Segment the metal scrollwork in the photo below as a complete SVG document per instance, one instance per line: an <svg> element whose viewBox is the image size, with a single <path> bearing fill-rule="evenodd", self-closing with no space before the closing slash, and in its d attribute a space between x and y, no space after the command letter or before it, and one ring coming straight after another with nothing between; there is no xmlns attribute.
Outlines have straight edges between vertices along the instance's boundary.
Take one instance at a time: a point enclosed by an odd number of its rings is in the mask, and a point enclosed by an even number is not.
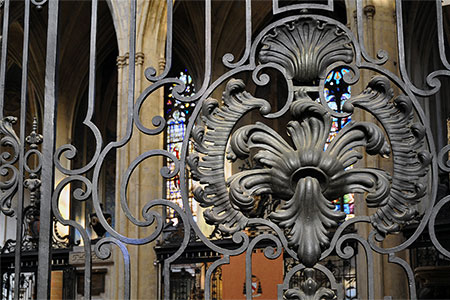
<svg viewBox="0 0 450 300"><path fill-rule="evenodd" d="M38 148L43 139L42 135L37 132L38 128L37 118L34 118L30 134L25 138L25 142L30 146L24 157L24 169L29 173L29 177L23 181L23 185L30 192L30 203L23 209L22 230L22 235L20 247L22 251L29 251L36 250L38 246L39 226L39 219L40 212L39 208L40 202L40 193L39 189L41 185L41 179L39 178L41 167L41 157L42 155ZM10 253L15 251L18 242L14 240L9 240L7 244L9 246L2 249L2 253ZM33 155L37 156L33 168L29 163L29 158ZM12 127L9 127L11 137L14 133ZM18 157L9 160L10 162L18 160Z"/></svg>
<svg viewBox="0 0 450 300"><path fill-rule="evenodd" d="M446 59L441 1L436 0L439 52L444 69L432 72L423 78L427 86L422 89L413 85L408 72L407 63L404 46L402 0L395 0L397 39L396 60L387 71L388 52L364 48L374 40L372 19L377 5L363 6L363 0L354 0L355 20L345 25L333 18L339 14L331 0L325 5L310 1L299 4L294 1L272 1L272 14L253 22L257 1L245 0L245 45L234 49L241 57L225 52L221 64L217 59L223 49L213 43L228 35L215 36L213 17L219 3L204 0L204 22L195 19L195 31L204 26L204 50L194 54L204 55L204 65L198 64L197 56L186 60L195 65L195 93L185 93L189 88L182 79L169 77L184 58L175 56L173 40L179 37L178 26L173 26L174 16L182 13L173 0L166 0L157 8L167 12L166 41L164 67L143 69L143 40L150 36L136 37L149 28L137 14L157 7L130 0L128 26L129 50L119 32L121 57L128 63L120 63L118 99L119 121L115 138L107 129L105 136L97 125L97 103L101 98L95 84L104 60L97 61L97 47L98 1L92 1L86 114L82 125L95 141L92 153L78 153L77 144L68 144L55 148L62 136L56 134L56 68L59 1L32 0L24 2L39 9L48 4L47 60L43 112L44 135L39 134L36 118L30 135L26 137L26 106L22 106L20 140L12 128L18 118L0 115L0 212L10 217L17 213L17 241L8 239L0 250L2 256L16 251L14 268L18 277L21 272L20 250L39 253L37 298L48 298L51 270L50 249L72 246L71 238L58 229L58 224L70 227L82 237L84 253L84 298L91 299L93 276L93 250L99 259L109 258L115 245L115 271L123 272L123 295L111 295L128 299L134 295L136 262L141 266L143 256L135 257L133 247L165 239L155 247L162 297L170 300L173 265L191 262L186 255L206 248L212 252L201 271L205 299L210 299L216 273L231 262L231 256L245 257L244 295L252 300L252 278L258 251L263 250L265 259L291 261L292 267L285 269L277 288L278 299L319 300L346 299L349 283L334 273L330 259L351 261L353 297L365 298L356 292L356 277L364 274L368 300L378 296L375 286L377 263L400 266L407 277L410 298L415 299L415 270L399 252L412 247L425 231L438 252L449 258L450 250L435 228L450 202L450 196L437 188L438 179L448 188L450 144L436 151L428 119L415 96L434 96L441 88L440 76L450 76L450 65ZM173 100L190 108L184 117L175 156L169 150L147 149L170 136L171 119L157 115L162 107L150 102L162 100L159 91L170 86ZM150 196L157 194L158 184L150 178L156 168L145 160L166 161L166 166L159 166L162 180L174 178L177 201ZM93 239L82 218L61 213L67 190L71 201L87 201L91 226L99 238ZM4 81L8 64L9 1L5 1L0 82ZM333 109L330 93L331 74L338 74L346 92ZM343 211L350 194L356 194L358 209L352 218ZM195 199L203 209L204 221L214 227L208 234L191 198L191 187ZM27 72L23 76L23 103L28 102L27 81ZM102 176L109 172L116 175L114 193L108 187L110 176ZM0 86L0 113L4 110L3 104L4 82ZM405 235L385 242L387 236L399 232ZM357 275L356 254L364 262ZM116 157L116 168L107 166L109 159ZM116 198L116 208L102 208ZM179 221L167 223L172 211ZM28 31L24 28L24 45L28 44ZM120 16L126 16L126 11L113 9ZM223 88L222 99L215 98ZM143 88L144 78L151 83ZM64 176L55 186L54 179ZM196 43L197 31L191 42Z"/></svg>
<svg viewBox="0 0 450 300"><path fill-rule="evenodd" d="M10 216L14 215L14 210L11 203L12 199L17 192L19 175L17 169L14 165L17 161L19 157L20 141L12 126L17 122L17 117L8 116L0 120L0 136L2 136L0 140L0 146L12 150L0 153L0 176L7 177L7 179L0 182L0 209L5 215Z"/></svg>
<svg viewBox="0 0 450 300"><path fill-rule="evenodd" d="M313 100L302 86L296 87L293 101L290 107L291 120L286 127L291 141L287 141L272 128L260 122L233 130L237 122L252 109L259 109L263 117L270 111L269 101L252 97L245 89L244 82L233 79L229 81L223 94L223 105L211 98L203 102L201 119L192 130L192 137L195 149L187 158L193 177L205 186L196 188L193 195L202 206L207 207L204 216L207 222L217 226L220 231L230 234L244 229L252 218L267 218L284 230L290 248L296 252L299 260L308 268L314 267L330 244L330 237L334 231L345 219L345 213L336 210L332 201L349 193L364 193L367 207L378 208L370 218L371 223L377 231L379 240L389 233L397 232L416 217L418 213L416 205L426 194L428 167L431 161L431 155L424 147L425 128L420 123L414 122L413 105L409 98L401 94L395 98L388 79L382 75L372 79L365 90L345 103L344 111L351 115L355 107L365 110L375 116L382 126L367 122L350 122L333 139L329 145L325 147L332 123L332 114L328 108ZM335 25L308 19L301 19L276 28L263 39L259 58L262 63L282 66L288 77L298 83L313 82L322 77L331 64L338 62L352 62L353 55L349 37ZM363 158L360 147L369 155L393 158L393 173L376 168L350 167ZM224 175L225 156L231 163L239 159L251 161L251 169L241 170L227 179ZM300 294L291 290L289 298L312 299L313 294ZM268 206L274 207L271 212L266 211ZM305 287L312 284L309 280Z"/></svg>

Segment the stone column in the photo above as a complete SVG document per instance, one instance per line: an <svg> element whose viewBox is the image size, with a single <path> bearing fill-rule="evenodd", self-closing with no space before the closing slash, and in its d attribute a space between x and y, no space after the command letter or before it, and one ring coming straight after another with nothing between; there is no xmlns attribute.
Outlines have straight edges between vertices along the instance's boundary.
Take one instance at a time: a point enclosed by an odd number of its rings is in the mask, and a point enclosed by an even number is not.
<svg viewBox="0 0 450 300"><path fill-rule="evenodd" d="M144 72L149 66L158 69L164 60L166 32L166 1L138 1L136 25L135 84L134 103L144 89L153 84L145 78ZM152 149L164 149L163 133L154 136L143 134L133 125L133 132L129 141L122 147L117 149L116 160L116 193L115 230L130 238L143 238L151 234L154 230L154 226L146 227L138 227L129 220L123 211L120 202L120 189L122 182L122 177L132 162L140 155ZM127 196L127 203L131 213L137 220L145 220L142 216L142 208L151 200L164 198L162 194L164 181L159 172L163 164L163 157L152 157L142 162L134 171L128 183ZM155 263L154 242L146 245L135 246L127 245L130 256L131 278L131 299L155 299L157 295L158 270ZM121 55L117 58L118 74L118 109L117 140L124 138L127 127L128 113L128 78L130 69L129 62L129 53L125 42L120 42L128 39L128 29L118 32L119 46ZM163 88L160 88L147 97L140 110L139 117L144 126L148 128L154 128L152 124L152 117L164 115ZM115 248L114 253L113 288L112 294L114 299L122 299L124 290L123 277L124 267L122 254ZM128 1L112 2L113 12L126 15L127 11ZM116 20L114 24L123 24L121 20Z"/></svg>
<svg viewBox="0 0 450 300"><path fill-rule="evenodd" d="M395 2L382 0L369 0L363 2L363 19L365 46L367 52L370 57L376 58L378 50L383 49L389 54L389 59L382 67L398 75L397 56L397 37L395 20ZM375 293L375 299L381 299L385 296L391 296L395 299L403 299L408 297L407 279L403 269L396 265L388 262L386 255L382 256L374 253L373 269ZM358 293L359 298L363 298L367 297L367 266L363 248L359 246L357 259ZM362 166L374 167L386 170L388 172L392 171L392 162L388 160L383 160L377 157L365 155L363 161L359 164ZM356 195L356 200L355 211L356 215L370 215L374 213L375 209L368 209L364 201L362 196ZM355 95L365 87L370 79L376 75L381 75L371 71L363 71L361 74L361 79L353 91L355 91ZM357 32L356 7L350 1L346 1L348 15L353 17L349 19L350 28L353 32ZM382 247L387 248L400 244L404 239L403 235L391 235L382 243ZM360 223L356 226L358 234L366 238L372 229L372 226ZM371 122L377 122L373 116L366 112L363 112L355 116L355 119ZM407 252L401 252L398 256L403 259L407 259ZM394 87L396 93L399 90Z"/></svg>

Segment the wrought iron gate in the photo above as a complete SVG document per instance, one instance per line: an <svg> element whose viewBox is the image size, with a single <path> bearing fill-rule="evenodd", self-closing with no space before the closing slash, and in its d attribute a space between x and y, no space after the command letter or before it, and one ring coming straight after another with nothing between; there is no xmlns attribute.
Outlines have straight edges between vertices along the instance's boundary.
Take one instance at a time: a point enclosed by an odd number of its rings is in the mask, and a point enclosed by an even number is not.
<svg viewBox="0 0 450 300"><path fill-rule="evenodd" d="M123 258L124 298L130 299L131 271L129 245L144 245L168 237L166 215L172 213L178 220L171 246L156 248L161 269L162 295L165 299L187 292L171 292L171 266L196 247L209 252L203 298L210 299L220 294L215 289L224 276L221 268L230 263L230 257L246 255L244 294L252 300L252 286L262 291L260 281L252 273L252 253L263 247L266 259L283 258L285 265L284 280L277 285L277 298L282 299L351 299L332 270L337 264L330 257L348 267L353 266L352 257L364 255L366 263L367 298L374 299L374 253L380 254L403 269L407 279L410 299L418 298L414 268L421 265L413 259L403 259L397 254L405 250L419 254L426 248L447 263L450 258L447 224L442 216L448 211L449 146L434 141L445 136L445 129L429 125L439 116L424 108L441 92L441 81L450 75L450 65L446 59L447 43L441 0L432 3L437 45L419 45L435 49L441 65L427 73L411 73L407 62L415 59L406 46L403 1L395 0L396 57L380 50L374 58L366 48L364 20L367 7L362 0L346 1L355 8L355 28L336 20L336 7L344 2L324 1L271 1L271 10L260 28L253 28L252 0L241 2L245 17L243 32L245 36L240 59L228 53L221 60L223 73L214 70L213 52L212 5L221 5L208 0L202 2L204 33L204 75L197 76L195 93L186 95L186 82L173 75L173 54L174 2L167 0L166 64L160 73L151 68L144 71L148 86L135 97L137 10L136 0L129 2L129 62L127 111L123 135L108 143L93 119L96 102L96 57L98 0L92 0L87 108L83 125L94 137L93 156L82 165L65 165L62 159L73 160L78 152L73 144L56 147L58 103L58 41L67 38L59 32L61 2L57 0L23 0L23 51L21 60L20 107L18 115L4 115L9 99L5 92L10 34L10 0L4 0L0 73L0 135L1 141L0 172L0 206L3 216L17 219L15 241L2 241L2 296L20 299L26 281L36 285L36 295L29 291L30 298L46 299L50 297L52 269L57 265L70 272L67 253L56 246L70 247L70 237L58 234L57 223L68 226L82 238L85 259L83 279L84 298L91 299L92 257L107 259L113 250L121 253ZM133 158L128 168L115 172L121 183L115 203L134 226L152 228L152 234L142 238L130 238L118 232L102 206L101 173L108 155L132 142L133 133L164 138L168 122L164 116L150 116L141 112L150 95L164 86L171 86L173 101L191 108L178 156L165 149L146 149ZM168 160L160 175L167 180L176 177L183 205L165 199L148 199L139 217L133 215L128 205L129 180L136 168L149 157L161 157ZM30 12L40 8L46 18L45 86L40 116L27 128L30 111L28 84ZM64 188L71 184L71 201L87 201L92 208L90 229L60 213L59 201ZM201 207L205 221L215 228L210 237L202 232L190 207L190 192ZM368 207L367 214L349 218L344 211L344 197L356 197L356 205ZM183 271L177 281L188 280L190 287L196 288L195 277ZM403 235L396 245L387 248L382 242L399 233ZM342 84L349 92L336 96L330 82ZM26 263L29 249L36 249L33 268L29 269ZM257 89L265 87L277 91L255 96ZM359 223L371 229L366 236L356 229ZM413 84L412 77L425 81L423 88ZM100 232L96 241L89 234L94 230ZM385 67L394 60L395 72ZM154 127L149 129L144 121L150 119ZM55 185L56 173L63 175ZM222 99L214 99L221 92ZM339 122L339 131L333 129Z"/></svg>

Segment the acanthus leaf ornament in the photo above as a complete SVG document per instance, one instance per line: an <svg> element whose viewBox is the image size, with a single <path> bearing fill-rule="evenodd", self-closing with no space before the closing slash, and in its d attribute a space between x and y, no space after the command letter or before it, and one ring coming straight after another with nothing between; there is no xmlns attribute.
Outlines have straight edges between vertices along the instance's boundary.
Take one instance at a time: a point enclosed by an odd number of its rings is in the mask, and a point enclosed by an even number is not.
<svg viewBox="0 0 450 300"><path fill-rule="evenodd" d="M290 109L291 120L286 127L289 139L285 139L269 126L259 122L238 128L233 132L235 124L251 110L259 108L263 115L270 111L270 105L266 100L255 98L245 91L245 86L242 81L232 79L228 83L224 93L222 107L216 99L208 99L203 102L202 118L192 130L194 150L187 158L193 177L203 185L196 188L194 194L197 201L205 208L204 217L207 222L218 227L221 232L231 234L245 228L250 218L267 218L284 230L290 248L296 252L299 260L308 268L312 268L319 260L324 250L330 247L330 235L345 219L345 213L336 210L333 201L349 193L365 194L364 198L368 207L377 208L375 214L370 216L372 224L381 235L397 231L417 215L415 205L426 192L424 183L431 157L423 148L424 129L420 124L415 124L410 99L403 94L395 98L386 77L375 77L361 94L346 101L344 111L352 114L354 106L363 109L377 117L382 126L367 122L349 122L324 149L332 124L330 109L311 99L304 89L297 87ZM312 82L320 78L329 65L339 61L350 62L353 57L348 38L334 25L306 19L292 22L274 29L275 33L264 38L260 56L261 63L276 63L285 69L288 79L293 79L297 82ZM361 147L368 155L393 156L393 174L377 168L350 167L363 158ZM251 168L239 171L226 179L224 175L224 159L234 162L238 159L251 161ZM318 54L309 52L319 51L322 59L316 60ZM339 42L332 44L335 36ZM410 179L407 183L401 177ZM311 55L314 59L304 58Z"/></svg>
<svg viewBox="0 0 450 300"><path fill-rule="evenodd" d="M219 229L225 233L231 234L245 227L247 223L248 219L242 212L233 207L229 200L227 187L225 183L224 164L224 159L227 141L236 122L247 112L254 109L258 109L262 114L266 114L270 112L271 108L270 104L265 100L256 98L252 96L244 90L245 86L241 80L233 79L228 82L225 90L223 94L223 105L219 108L219 102L211 98L204 100L202 108L202 120L206 124L206 128L197 126L193 131L194 146L197 152L192 153L187 159L193 178L206 185L206 188L198 187L194 190L194 196L201 206L209 208L204 213L206 221L211 224L219 224ZM210 129L205 132L205 128Z"/></svg>
<svg viewBox="0 0 450 300"><path fill-rule="evenodd" d="M290 246L297 251L298 256L307 267L312 267L319 259L323 250L329 245L329 231L344 220L345 214L335 210L332 200L351 192L367 192L372 202L382 205L390 189L390 177L386 172L376 169L346 169L362 156L354 148L364 146L369 154L389 155L390 149L380 128L374 124L363 122L353 122L340 132L324 152L324 148L331 125L331 116L323 106L309 98L304 92L299 92L290 108L293 120L288 123L287 129L293 143L294 148L276 132L265 124L258 123L241 127L232 135L227 152L227 158L232 160L249 158L252 152L256 167L250 170L244 170L235 174L228 179L228 191L224 185L223 170L224 147L228 143L223 141L223 136L229 136L232 126L226 123L234 124L238 119L232 120L226 119L218 120L217 116L224 116L224 110L230 110L230 106L216 107L211 111L212 100L204 103L204 112L209 113L204 119L207 131L196 129L194 143L197 148L210 155L201 157L196 153L190 156L188 161L195 178L206 185L204 189L199 187L195 193L197 200L203 205L211 208L205 212L205 218L209 223L218 225L221 230L230 233L245 227L247 218L255 216L253 214L267 197L262 195L271 195L273 201L280 200L284 202L268 217L286 231ZM233 99L243 99L240 91ZM226 91L224 99L230 96ZM249 97L246 92L247 99L257 99Z"/></svg>
<svg viewBox="0 0 450 300"><path fill-rule="evenodd" d="M268 216L271 220L285 230L291 247L297 251L299 259L308 267L312 267L319 259L323 250L329 246L329 231L344 220L345 214L334 209L333 200L352 192L367 192L381 203L389 190L389 175L382 170L372 169L347 169L357 152L352 149L362 145L369 154L388 155L389 147L380 128L373 124L364 122L353 122L336 136L324 152L324 148L331 126L331 117L324 107L311 99L304 93L300 92L290 108L293 119L286 127L293 142L294 148L272 129L261 123L240 127L231 138L228 157L246 159L254 152L253 158L258 168L237 173L230 178L230 202L245 212L253 209L259 196L270 194L272 198L282 200L282 204Z"/></svg>
<svg viewBox="0 0 450 300"><path fill-rule="evenodd" d="M335 292L329 288L321 287L314 277L315 273L315 270L307 267L304 271L305 277L306 277L304 281L300 283L300 288L293 288L289 289L284 293L283 298L285 300L333 300L337 299Z"/></svg>
<svg viewBox="0 0 450 300"><path fill-rule="evenodd" d="M371 198L366 199L368 206L380 208L371 217L372 224L381 235L399 231L403 225L407 224L417 216L418 212L416 205L426 194L426 178L432 158L430 152L424 149L425 127L421 124L414 122L413 108L411 100L405 95L400 95L394 98L392 89L389 80L383 76L376 76L369 83L367 88L358 96L350 99L344 104L344 110L352 112L354 107L362 108L376 117L383 127L390 141L393 163L392 190L382 203L372 203Z"/></svg>

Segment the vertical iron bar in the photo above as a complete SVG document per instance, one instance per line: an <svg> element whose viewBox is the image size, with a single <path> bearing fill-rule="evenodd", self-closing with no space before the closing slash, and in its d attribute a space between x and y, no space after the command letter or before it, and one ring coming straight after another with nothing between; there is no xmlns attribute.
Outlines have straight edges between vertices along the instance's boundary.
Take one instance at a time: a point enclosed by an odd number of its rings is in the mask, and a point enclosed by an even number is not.
<svg viewBox="0 0 450 300"><path fill-rule="evenodd" d="M136 16L137 12L136 5L137 0L131 0L130 3L131 4L130 11L130 27L129 32L130 36L129 41L129 58L128 81L128 113L131 120L133 123L133 118L135 90L135 72L136 64L135 66L136 50ZM124 278L124 299L130 299L131 293L130 263L131 261L128 252L121 251L123 256L125 269ZM131 131L134 126L131 122Z"/></svg>
<svg viewBox="0 0 450 300"><path fill-rule="evenodd" d="M95 83L96 61L96 47L97 25L97 12L98 0L92 0L91 17L90 47L89 70L89 75L88 98L88 110L86 114L85 124L87 120L91 120L94 112L95 94Z"/></svg>
<svg viewBox="0 0 450 300"><path fill-rule="evenodd" d="M136 0L132 0L130 4L131 4L130 11L130 26L129 55L129 71L128 94L128 106L129 104L128 111L133 112L134 101L135 85L135 68L136 46Z"/></svg>
<svg viewBox="0 0 450 300"><path fill-rule="evenodd" d="M397 30L397 38L398 44L397 42L398 50L399 68L401 76L402 79L406 81L408 80L409 82L409 78L407 74L405 63L405 57L404 38L403 25L402 6L402 2L397 0L396 1L395 7Z"/></svg>
<svg viewBox="0 0 450 300"><path fill-rule="evenodd" d="M91 13L90 45L89 70L88 102L88 109L84 123L86 124L91 122L92 116L94 112L95 102L95 87L96 75L95 77L96 69L96 50L97 28L98 0L92 0ZM85 246L85 258L84 291L85 299L91 299L91 289L92 283L91 279L92 269L92 262L91 243L90 239L85 239L83 238ZM93 201L97 201L94 198Z"/></svg>
<svg viewBox="0 0 450 300"><path fill-rule="evenodd" d="M449 70L450 70L450 65L447 59L445 51L445 44L444 35L443 22L442 1L438 0L436 0L437 25L438 37L438 41L439 53L442 64Z"/></svg>
<svg viewBox="0 0 450 300"><path fill-rule="evenodd" d="M7 57L7 44L8 40L9 18L9 12L10 0L5 0L4 5L3 21L2 38L1 62L0 65L0 119L3 119L4 115L3 114L4 105L5 85L6 67L7 63L6 61Z"/></svg>
<svg viewBox="0 0 450 300"><path fill-rule="evenodd" d="M15 278L20 278L21 264L21 252L23 224L24 189L24 164L25 140L26 118L27 102L28 70L29 25L30 21L30 0L25 0L24 23L23 49L22 64L21 93L20 131L19 169L18 192L17 220L16 225L16 237L15 260ZM14 299L19 300L20 280L14 280Z"/></svg>
<svg viewBox="0 0 450 300"><path fill-rule="evenodd" d="M39 259L38 278L39 282L37 296L38 299L49 299L50 293L51 263L51 232L52 220L51 203L54 181L53 155L55 146L55 125L56 103L56 78L57 56L57 41L58 25L59 5L58 0L50 0L48 10L47 48L46 53L45 87L44 106L43 137L43 160L41 180L42 180L41 189L40 220L39 245Z"/></svg>

